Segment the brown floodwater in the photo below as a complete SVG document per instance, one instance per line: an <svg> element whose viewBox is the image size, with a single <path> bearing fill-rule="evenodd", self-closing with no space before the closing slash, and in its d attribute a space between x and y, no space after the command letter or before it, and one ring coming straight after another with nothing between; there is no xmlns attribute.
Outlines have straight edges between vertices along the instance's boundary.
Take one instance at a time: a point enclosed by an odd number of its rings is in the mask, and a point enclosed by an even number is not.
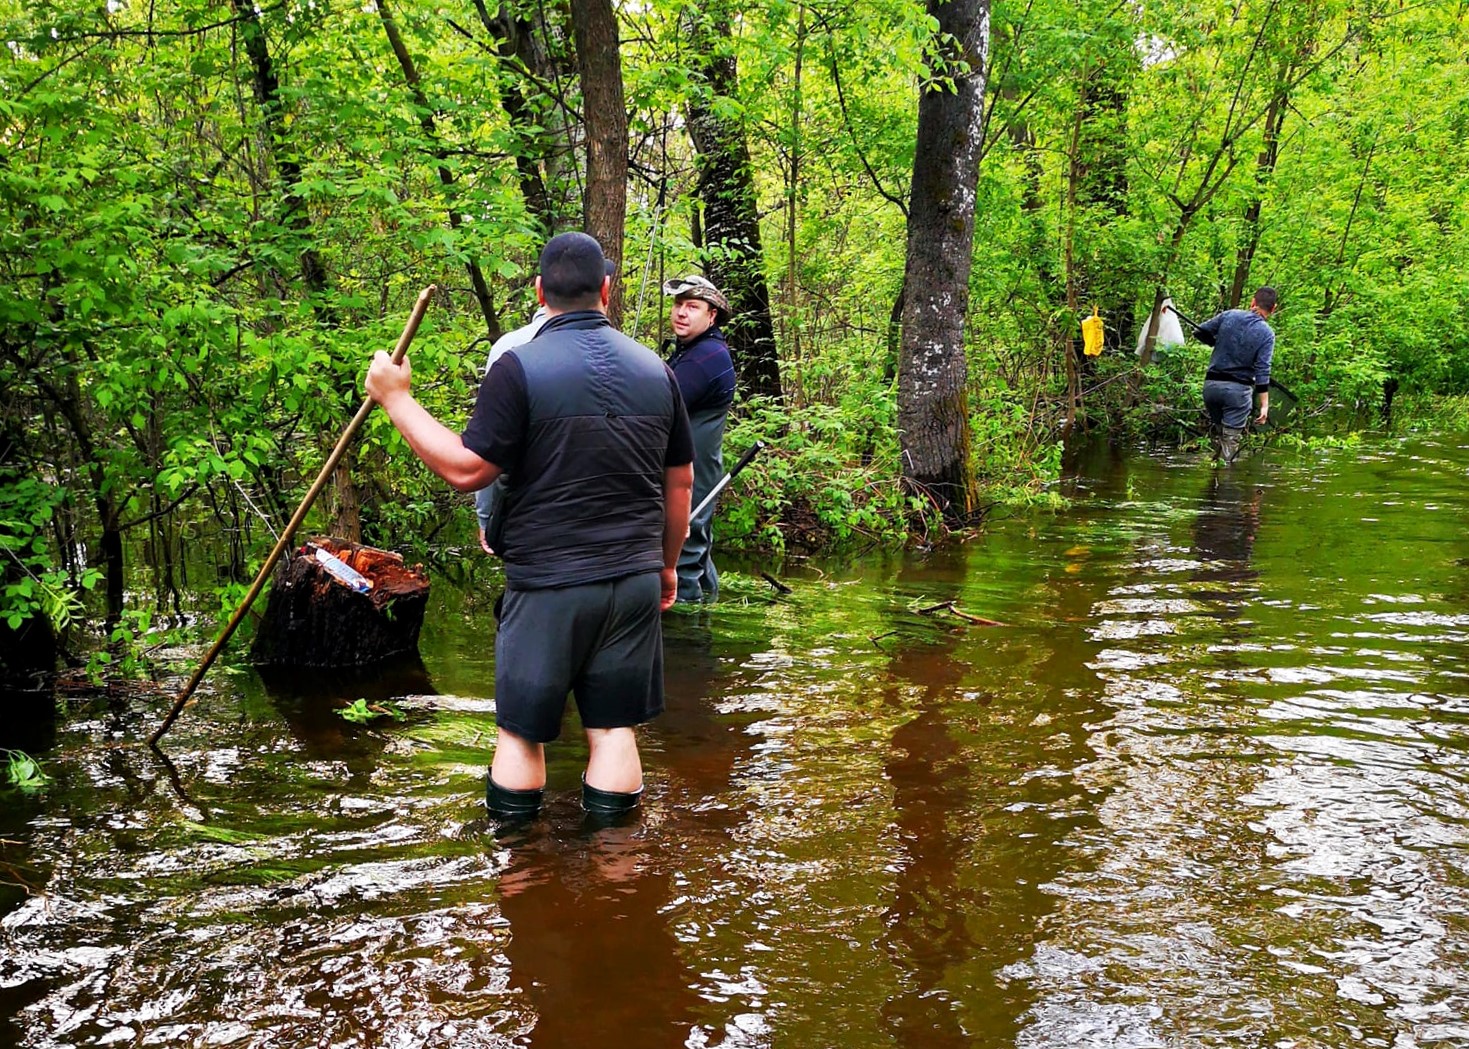
<svg viewBox="0 0 1469 1049"><path fill-rule="evenodd" d="M265 681L247 666L219 667L166 741L167 763L142 745L164 705L132 699L83 703L64 715L40 761L54 780L38 795L0 794L0 920L0 1045L61 1046L999 1047L1469 1046L1469 439L1385 439L1307 455L1276 447L1222 472L1191 454L1091 451L1064 484L1069 510L1012 514L972 541L936 551L786 565L782 597L752 573L731 572L719 605L666 617L668 712L643 733L647 803L630 826L592 827L579 813L578 778L586 750L572 711L551 756L547 809L532 825L502 831L484 820L483 787L491 740L495 571L479 566L436 579L418 664L362 677L293 675ZM336 709L357 698L398 701L404 719L351 724ZM946 602L1006 625L986 628L931 606Z"/></svg>

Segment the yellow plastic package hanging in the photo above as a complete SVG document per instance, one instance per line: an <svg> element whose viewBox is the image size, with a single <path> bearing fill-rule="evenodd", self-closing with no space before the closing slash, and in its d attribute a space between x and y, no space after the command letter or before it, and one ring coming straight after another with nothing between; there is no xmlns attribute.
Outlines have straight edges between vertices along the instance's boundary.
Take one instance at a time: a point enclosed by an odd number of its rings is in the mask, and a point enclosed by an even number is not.
<svg viewBox="0 0 1469 1049"><path fill-rule="evenodd" d="M1098 308L1094 306L1093 316L1084 319L1081 324L1084 341L1084 354L1093 357L1098 356L1102 353L1104 342L1104 321L1098 314Z"/></svg>

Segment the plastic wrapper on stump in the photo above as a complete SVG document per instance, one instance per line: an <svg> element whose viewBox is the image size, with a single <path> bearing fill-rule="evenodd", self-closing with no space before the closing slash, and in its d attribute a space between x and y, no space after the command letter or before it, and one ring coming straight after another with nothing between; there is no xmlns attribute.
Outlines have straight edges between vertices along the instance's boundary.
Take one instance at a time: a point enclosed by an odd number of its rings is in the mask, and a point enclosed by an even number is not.
<svg viewBox="0 0 1469 1049"><path fill-rule="evenodd" d="M365 667L415 652L430 589L429 580L421 565L408 566L398 554L330 538L315 538L277 566L264 616L250 653L253 663L272 666L330 667ZM316 549L326 550L369 581L371 587L363 593L341 582L315 555Z"/></svg>

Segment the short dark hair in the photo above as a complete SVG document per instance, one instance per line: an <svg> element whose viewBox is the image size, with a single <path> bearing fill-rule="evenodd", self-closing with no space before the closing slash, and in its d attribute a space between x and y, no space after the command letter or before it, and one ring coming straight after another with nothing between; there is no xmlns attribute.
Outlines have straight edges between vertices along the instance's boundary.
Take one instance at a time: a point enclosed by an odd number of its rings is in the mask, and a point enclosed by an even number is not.
<svg viewBox="0 0 1469 1049"><path fill-rule="evenodd" d="M1277 290L1270 286L1261 286L1254 295L1254 304L1267 313L1274 312L1278 302Z"/></svg>
<svg viewBox="0 0 1469 1049"><path fill-rule="evenodd" d="M579 232L569 232L555 236L547 243L540 256L539 265L542 292L549 307L559 310L593 309L600 305L601 288L607 274L606 263L600 244L589 235Z"/></svg>

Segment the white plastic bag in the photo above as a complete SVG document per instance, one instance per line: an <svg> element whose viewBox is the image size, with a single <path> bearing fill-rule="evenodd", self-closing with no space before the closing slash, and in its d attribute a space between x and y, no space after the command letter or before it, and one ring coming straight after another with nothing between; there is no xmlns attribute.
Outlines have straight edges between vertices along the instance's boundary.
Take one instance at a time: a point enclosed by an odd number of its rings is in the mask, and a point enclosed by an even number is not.
<svg viewBox="0 0 1469 1049"><path fill-rule="evenodd" d="M1158 324L1154 347L1155 353L1163 347L1178 346L1183 345L1185 340L1181 324L1177 316L1173 311L1171 298L1164 298L1162 305L1164 310ZM1145 322L1140 328L1137 339L1137 356L1142 356L1149 324Z"/></svg>

